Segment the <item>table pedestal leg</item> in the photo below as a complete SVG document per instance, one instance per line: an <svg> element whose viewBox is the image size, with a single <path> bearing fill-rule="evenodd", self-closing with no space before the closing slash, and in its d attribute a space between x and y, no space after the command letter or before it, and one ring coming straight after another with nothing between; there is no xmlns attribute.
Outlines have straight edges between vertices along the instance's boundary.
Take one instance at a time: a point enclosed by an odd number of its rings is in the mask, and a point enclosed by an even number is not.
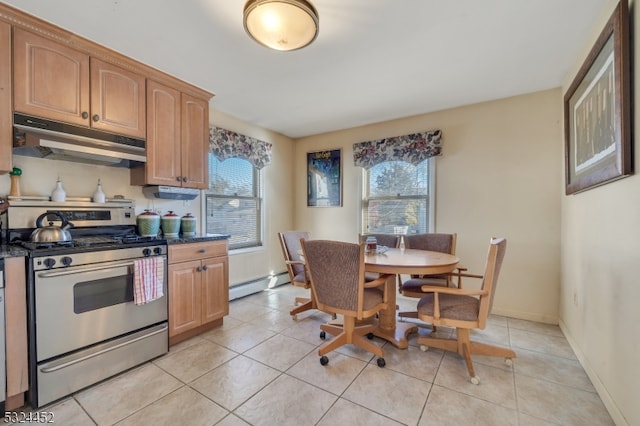
<svg viewBox="0 0 640 426"><path fill-rule="evenodd" d="M375 336L382 338L390 342L395 346L401 349L406 349L408 346L407 336L411 333L417 331L417 325L409 323L396 323L396 275L391 275L386 282L386 288L388 300L388 308L379 312L378 326L374 332Z"/></svg>

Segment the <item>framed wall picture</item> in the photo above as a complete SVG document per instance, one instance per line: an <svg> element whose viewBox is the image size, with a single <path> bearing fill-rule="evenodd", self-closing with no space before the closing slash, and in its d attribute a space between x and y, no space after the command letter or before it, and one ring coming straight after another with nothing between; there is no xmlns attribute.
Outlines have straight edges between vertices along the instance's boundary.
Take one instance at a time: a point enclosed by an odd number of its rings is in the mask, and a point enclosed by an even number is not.
<svg viewBox="0 0 640 426"><path fill-rule="evenodd" d="M564 97L566 195L589 189L629 175L633 173L631 145L630 86L630 57L628 1L622 0L617 6Z"/></svg>
<svg viewBox="0 0 640 426"><path fill-rule="evenodd" d="M334 149L307 153L307 206L314 207L337 207L342 206L342 180L341 149Z"/></svg>

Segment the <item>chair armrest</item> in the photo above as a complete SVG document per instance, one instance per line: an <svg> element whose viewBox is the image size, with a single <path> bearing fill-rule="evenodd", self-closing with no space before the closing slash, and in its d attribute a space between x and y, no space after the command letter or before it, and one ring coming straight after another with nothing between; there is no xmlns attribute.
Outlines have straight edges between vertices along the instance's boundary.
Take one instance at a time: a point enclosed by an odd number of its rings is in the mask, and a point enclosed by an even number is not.
<svg viewBox="0 0 640 426"><path fill-rule="evenodd" d="M298 264L301 265L305 265L305 262L303 261L294 261L289 260L285 261L285 264L290 265Z"/></svg>
<svg viewBox="0 0 640 426"><path fill-rule="evenodd" d="M477 296L486 295L489 293L485 290L468 290L459 288L447 287L433 286L425 285L421 287L421 291L425 293L436 293L451 294L460 295Z"/></svg>
<svg viewBox="0 0 640 426"><path fill-rule="evenodd" d="M384 286L386 285L386 282L388 278L394 276L390 274L383 274L379 276L379 277L372 281L366 282L364 284L364 288L374 288Z"/></svg>

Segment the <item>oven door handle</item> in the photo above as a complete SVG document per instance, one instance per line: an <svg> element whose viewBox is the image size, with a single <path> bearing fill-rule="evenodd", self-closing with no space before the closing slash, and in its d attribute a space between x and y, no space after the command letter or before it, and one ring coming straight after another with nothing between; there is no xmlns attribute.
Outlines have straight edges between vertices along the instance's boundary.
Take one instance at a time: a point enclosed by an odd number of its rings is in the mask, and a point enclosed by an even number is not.
<svg viewBox="0 0 640 426"><path fill-rule="evenodd" d="M38 278L46 278L64 276L73 274L89 272L115 268L122 267L132 266L135 264L131 261L127 262L111 263L107 265L103 265L84 267L80 267L72 269L65 269L38 273Z"/></svg>
<svg viewBox="0 0 640 426"><path fill-rule="evenodd" d="M43 373L51 373L62 369L70 366L76 364L80 363L92 358L128 345L133 343L150 337L163 332L169 327L165 323L161 328L144 335L135 338L130 340L125 341L116 345L94 352L76 359L74 359L49 367L42 368L40 371Z"/></svg>

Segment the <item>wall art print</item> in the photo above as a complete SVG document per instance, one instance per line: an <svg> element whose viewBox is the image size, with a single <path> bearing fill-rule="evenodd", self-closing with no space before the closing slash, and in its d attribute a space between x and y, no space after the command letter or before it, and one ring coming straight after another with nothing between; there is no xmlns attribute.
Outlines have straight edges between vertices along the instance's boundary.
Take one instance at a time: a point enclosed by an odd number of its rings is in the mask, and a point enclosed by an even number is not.
<svg viewBox="0 0 640 426"><path fill-rule="evenodd" d="M342 180L341 149L334 149L307 153L307 206L312 207L338 207L342 206Z"/></svg>
<svg viewBox="0 0 640 426"><path fill-rule="evenodd" d="M628 2L623 0L617 6L564 97L566 194L577 193L624 177L633 173L631 146L630 79L630 56Z"/></svg>

